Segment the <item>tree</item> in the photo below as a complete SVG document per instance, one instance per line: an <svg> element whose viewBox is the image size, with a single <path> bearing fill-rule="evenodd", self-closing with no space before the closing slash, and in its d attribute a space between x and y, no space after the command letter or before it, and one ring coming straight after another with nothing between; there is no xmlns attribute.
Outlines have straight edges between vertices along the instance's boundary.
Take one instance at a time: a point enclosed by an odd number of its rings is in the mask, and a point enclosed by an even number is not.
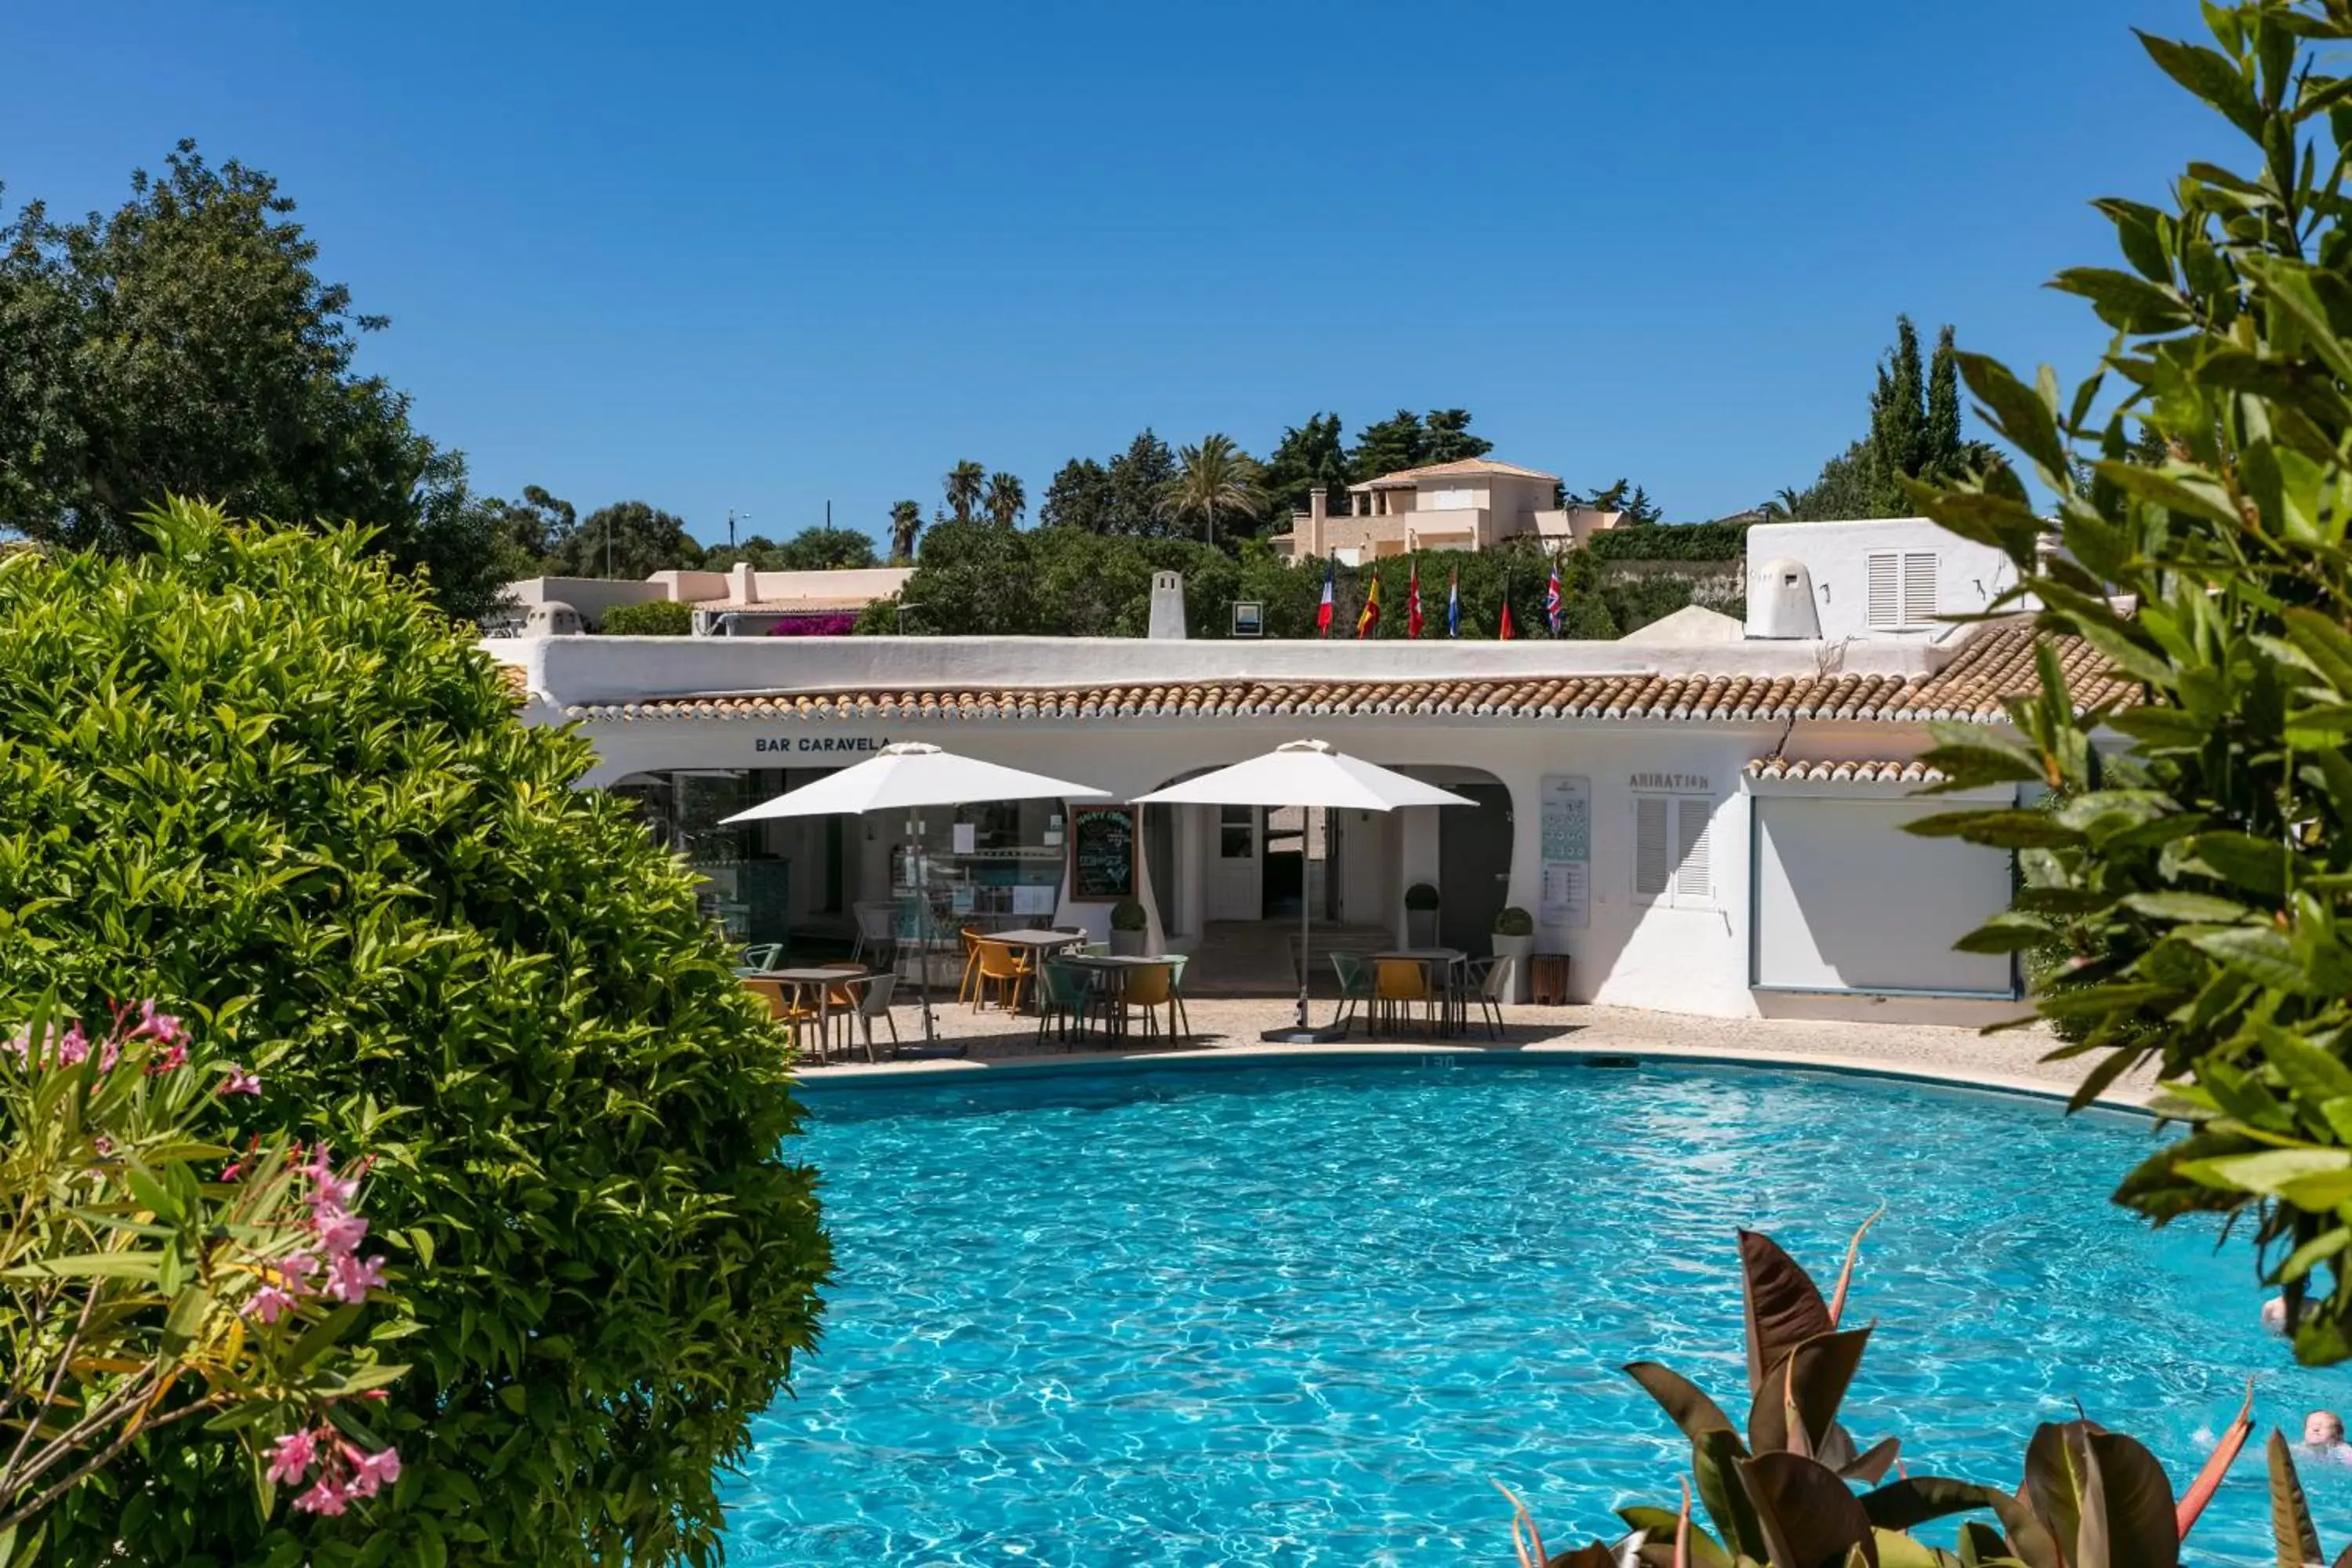
<svg viewBox="0 0 2352 1568"><path fill-rule="evenodd" d="M126 990L183 999L222 1059L258 1067L270 1090L243 1118L253 1131L372 1155L367 1207L418 1330L392 1346L409 1368L373 1415L408 1472L360 1518L282 1521L265 1531L233 1486L235 1436L192 1421L158 1431L54 1507L47 1550L57 1563L356 1563L710 1561L721 1522L716 1481L812 1339L826 1256L811 1173L788 1159L796 1120L786 1042L733 975L736 955L698 907L697 881L614 795L575 787L593 761L589 744L558 727L517 724L511 689L476 645L342 530L325 534L233 525L213 509L175 501L136 557L21 552L0 567L0 904L12 917L0 953L0 1003L48 994L84 1016Z"/></svg>
<svg viewBox="0 0 2352 1568"><path fill-rule="evenodd" d="M1108 500L1106 531L1133 535L1158 535L1167 531L1160 501L1177 473L1176 458L1165 442L1148 427L1136 437L1125 452L1113 458L1108 468Z"/></svg>
<svg viewBox="0 0 2352 1568"><path fill-rule="evenodd" d="M1109 472L1103 465L1091 458L1069 460L1053 478L1039 510L1039 523L1045 528L1073 528L1094 532L1108 532L1114 502Z"/></svg>
<svg viewBox="0 0 2352 1568"><path fill-rule="evenodd" d="M1348 460L1360 483L1426 463L1429 438L1420 417L1409 410L1400 409L1390 418L1366 426L1359 435Z"/></svg>
<svg viewBox="0 0 2352 1568"><path fill-rule="evenodd" d="M977 462L966 458L958 462L942 479L946 510L942 516L947 520L961 523L972 521L975 510L980 505L985 480L985 469Z"/></svg>
<svg viewBox="0 0 2352 1568"><path fill-rule="evenodd" d="M1432 410L1424 419L1425 444L1422 461L1431 464L1444 463L1486 456L1493 449L1493 442L1468 433L1467 427L1472 416L1465 409Z"/></svg>
<svg viewBox="0 0 2352 1568"><path fill-rule="evenodd" d="M1025 496L1021 480L1010 472L999 471L989 476L982 500L982 508L997 526L1009 529L1015 526L1025 509Z"/></svg>
<svg viewBox="0 0 2352 1568"><path fill-rule="evenodd" d="M661 570L695 568L701 564L705 552L679 518L637 500L604 506L556 537L548 557L551 575L641 580Z"/></svg>
<svg viewBox="0 0 2352 1568"><path fill-rule="evenodd" d="M890 515L890 565L911 565L914 561L917 541L923 525L919 503L910 499L894 502Z"/></svg>
<svg viewBox="0 0 2352 1568"><path fill-rule="evenodd" d="M1878 364L1871 395L1868 434L1826 463L1811 487L1780 492L1790 518L1798 521L1840 521L1908 515L1914 510L1907 482L1947 480L1997 460L1991 447L1963 437L1954 330L1941 327L1933 357L1923 369L1916 330L1907 316L1897 316L1897 341Z"/></svg>
<svg viewBox="0 0 2352 1568"><path fill-rule="evenodd" d="M1784 491L1790 521L1848 521L1877 516L1870 450L1864 442L1855 441L1843 452L1827 460L1812 484L1800 490Z"/></svg>
<svg viewBox="0 0 2352 1568"><path fill-rule="evenodd" d="M1618 527L1646 527L1662 521L1662 510L1650 500L1643 487L1631 484L1622 478L1612 485L1591 492L1577 503L1583 509L1598 511L1614 511L1622 513Z"/></svg>
<svg viewBox="0 0 2352 1568"><path fill-rule="evenodd" d="M295 205L268 175L232 160L215 169L184 140L159 178L134 172L130 199L114 211L60 225L36 200L0 230L0 526L47 542L126 552L147 547L134 517L169 492L208 495L242 512L288 522L357 521L378 531L371 547L408 571L430 567L434 595L451 613L470 617L496 605L504 557L487 542L494 512L464 492L463 461L412 428L406 395L352 368L358 338L388 323L355 310L348 289L317 276L318 246L291 217Z"/></svg>
<svg viewBox="0 0 2352 1568"><path fill-rule="evenodd" d="M1257 485L1258 465L1223 434L1210 434L1200 444L1182 448L1179 472L1162 492L1160 505L1166 514L1181 521L1196 521L1202 525L1203 543L1217 544L1217 519L1222 515L1255 515L1264 500Z"/></svg>
<svg viewBox="0 0 2352 1568"><path fill-rule="evenodd" d="M785 571L824 571L870 568L879 564L872 538L864 532L854 529L819 525L807 528L773 549L772 564L761 569Z"/></svg>
<svg viewBox="0 0 2352 1568"><path fill-rule="evenodd" d="M1301 426L1288 427L1264 467L1259 487L1265 498L1264 513L1267 524L1279 530L1293 516L1307 511L1311 489L1323 487L1334 510L1339 509L1351 477L1339 415L1318 413Z"/></svg>
<svg viewBox="0 0 2352 1568"><path fill-rule="evenodd" d="M2028 461L2054 501L2061 552L2042 549L2050 521L2014 472L1996 465L1942 482L1920 504L1947 530L2001 548L2020 574L2000 605L2032 608L2043 631L2083 638L2111 669L2095 689L2070 681L2054 647L2039 649L2039 692L2011 704L2011 727L1942 725L1929 759L1958 790L1990 784L2043 795L2038 808L1969 809L1920 821L1914 830L2015 850L2022 877L2011 908L1962 942L1969 951L2059 954L2036 1005L2080 1037L2055 1055L2101 1054L2076 1093L2077 1106L2138 1065L2158 1068L2177 1135L2124 1179L2115 1197L2160 1223L2194 1211L2252 1215L2262 1278L2282 1291L2298 1359L2326 1363L2352 1357L2352 1227L2342 1206L2352 1157L2352 571L2342 498L2352 489L2348 271L2352 271L2352 123L2337 114L2352 79L2328 70L2352 38L2352 12L2335 0L2249 3L2207 6L2210 47L2142 36L2155 63L2248 139L2251 174L2200 160L2168 188L2171 210L2125 198L2102 199L2126 266L2067 268L2054 286L2084 298L2114 336L2098 371L2069 394L2048 368L2028 382L1989 357L1958 356L1980 416ZM2086 456L2090 483L2069 482Z"/></svg>

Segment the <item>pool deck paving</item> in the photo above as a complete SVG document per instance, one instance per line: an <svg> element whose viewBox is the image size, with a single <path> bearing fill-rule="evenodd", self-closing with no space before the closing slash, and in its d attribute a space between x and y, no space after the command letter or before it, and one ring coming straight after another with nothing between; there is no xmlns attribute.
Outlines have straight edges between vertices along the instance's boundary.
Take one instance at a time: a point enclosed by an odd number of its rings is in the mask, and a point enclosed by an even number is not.
<svg viewBox="0 0 2352 1568"><path fill-rule="evenodd" d="M856 1047L827 1065L805 1064L802 1074L808 1085L896 1082L1055 1066L1171 1065L1258 1058L1292 1060L1321 1054L1425 1056L1448 1052L1537 1057L1619 1057L1867 1073L2044 1095L2068 1093L2095 1058L2044 1061L2056 1037L2039 1026L1988 1035L1972 1028L1913 1024L1698 1016L1601 1005L1508 1006L1503 1037L1490 1040L1482 1026L1433 1041L1416 1036L1368 1037L1360 1028L1346 1041L1329 1045L1269 1045L1259 1035L1291 1022L1293 1004L1266 998L1203 998L1186 1003L1193 1035L1181 1045L1138 1037L1123 1047L1108 1049L1097 1040L1074 1050L1050 1039L1039 1048L1034 1019L946 1002L935 1005L941 1045L934 1055L921 1046L919 1016L911 1006L896 1009L905 1056L871 1064ZM2101 1100L2116 1106L2144 1106L2155 1089L2153 1077L2144 1071L2121 1080ZM1315 1017L1326 1020L1328 1005L1318 1003Z"/></svg>

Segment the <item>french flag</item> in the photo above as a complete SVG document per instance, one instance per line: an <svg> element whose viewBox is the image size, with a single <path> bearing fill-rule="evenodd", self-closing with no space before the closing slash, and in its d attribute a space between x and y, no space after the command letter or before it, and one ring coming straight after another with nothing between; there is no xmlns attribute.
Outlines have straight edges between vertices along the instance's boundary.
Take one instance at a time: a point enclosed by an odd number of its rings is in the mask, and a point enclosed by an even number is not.
<svg viewBox="0 0 2352 1568"><path fill-rule="evenodd" d="M1328 637L1335 613L1335 563L1327 560L1327 574L1317 615L1318 636Z"/></svg>

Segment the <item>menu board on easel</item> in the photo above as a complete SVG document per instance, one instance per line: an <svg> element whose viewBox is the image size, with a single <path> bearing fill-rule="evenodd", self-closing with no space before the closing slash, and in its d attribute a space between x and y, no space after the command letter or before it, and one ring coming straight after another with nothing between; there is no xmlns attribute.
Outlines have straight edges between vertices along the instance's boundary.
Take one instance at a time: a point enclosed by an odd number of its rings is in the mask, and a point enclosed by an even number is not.
<svg viewBox="0 0 2352 1568"><path fill-rule="evenodd" d="M1072 806L1069 837L1069 897L1072 902L1110 902L1137 897L1136 869L1137 829L1135 807L1125 805L1101 806Z"/></svg>

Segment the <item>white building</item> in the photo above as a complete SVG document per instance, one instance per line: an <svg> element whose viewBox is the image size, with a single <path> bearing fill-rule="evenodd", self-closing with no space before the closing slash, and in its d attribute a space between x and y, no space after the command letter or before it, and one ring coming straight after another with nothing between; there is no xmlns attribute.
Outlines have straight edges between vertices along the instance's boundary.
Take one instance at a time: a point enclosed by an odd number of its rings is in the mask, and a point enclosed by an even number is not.
<svg viewBox="0 0 2352 1568"><path fill-rule="evenodd" d="M867 605L900 592L912 568L887 567L809 571L755 571L748 563L739 563L727 572L666 569L642 580L542 576L507 584L507 595L524 627L535 628L569 612L593 630L611 608L663 601L681 602L693 607L697 635L820 635L842 633Z"/></svg>
<svg viewBox="0 0 2352 1568"><path fill-rule="evenodd" d="M1279 946L1307 897L1319 919L1403 933L1405 888L1424 881L1440 889L1442 941L1477 952L1505 903L1537 915L1538 951L1569 953L1578 999L1720 1016L1804 1014L1977 1021L2018 1011L2011 961L1951 952L1952 941L2008 903L2012 867L2002 853L1900 833L1902 823L1954 803L1916 798L1931 718L2005 723L2002 699L2032 688L2033 633L2025 622L1846 628L1850 597L1869 607L1879 556L1893 553L1900 584L1934 582L1938 614L1982 609L2002 582L1998 554L1910 522L1862 527L1759 529L1758 553L1801 568L1802 595L1835 635L1756 637L1730 641L1709 621L1685 642L1231 641L906 637L750 639L556 637L498 640L539 721L574 723L598 757L585 782L633 795L711 878L716 904L748 939L847 922L851 906L904 883L893 847L903 824L820 819L715 830L718 817L902 739L1095 784L1121 801L1307 735L1474 796L1478 807L1336 816L1328 841L1310 844L1290 818L1244 808L1145 808L1132 879L1158 942L1183 951L1264 921L1263 942ZM926 839L961 912L1106 928L1113 900L1073 882L1066 859L1076 821L1058 803L933 814ZM2086 647L2063 651L2081 700L2121 693Z"/></svg>

